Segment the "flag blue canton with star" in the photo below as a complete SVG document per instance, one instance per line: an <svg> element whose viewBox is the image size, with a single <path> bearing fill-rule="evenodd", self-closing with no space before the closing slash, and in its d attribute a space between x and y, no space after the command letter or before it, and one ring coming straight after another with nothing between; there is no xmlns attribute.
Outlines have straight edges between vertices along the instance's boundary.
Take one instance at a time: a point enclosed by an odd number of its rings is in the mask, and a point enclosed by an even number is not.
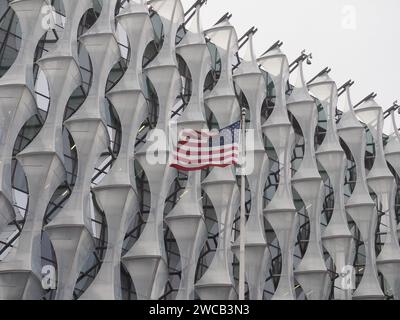
<svg viewBox="0 0 400 320"><path fill-rule="evenodd" d="M210 138L210 147L239 144L240 138L240 121L237 122L227 127L220 130L220 134L219 135L212 138Z"/></svg>

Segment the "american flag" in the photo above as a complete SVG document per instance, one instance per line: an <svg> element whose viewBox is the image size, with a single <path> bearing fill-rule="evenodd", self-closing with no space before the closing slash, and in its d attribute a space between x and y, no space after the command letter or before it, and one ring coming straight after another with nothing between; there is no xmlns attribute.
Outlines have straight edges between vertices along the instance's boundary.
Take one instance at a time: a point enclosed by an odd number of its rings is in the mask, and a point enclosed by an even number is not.
<svg viewBox="0 0 400 320"><path fill-rule="evenodd" d="M176 149L173 153L173 162L170 166L182 171L196 171L212 167L227 167L231 165L235 165L239 163L240 142L240 121L218 131L211 131L207 130L197 131L189 129L185 129L180 132L178 144Z"/></svg>

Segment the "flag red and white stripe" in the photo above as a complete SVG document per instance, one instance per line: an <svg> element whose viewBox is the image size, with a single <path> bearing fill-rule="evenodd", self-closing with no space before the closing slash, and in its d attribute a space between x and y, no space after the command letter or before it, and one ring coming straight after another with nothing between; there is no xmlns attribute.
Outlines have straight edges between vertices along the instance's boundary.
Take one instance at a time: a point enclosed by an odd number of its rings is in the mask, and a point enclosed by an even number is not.
<svg viewBox="0 0 400 320"><path fill-rule="evenodd" d="M212 131L206 130L198 131L187 129L180 132L179 139L177 146L173 153L173 161L171 166L182 171L195 171L205 169L211 167L225 167L238 164L239 160L240 144L240 121L219 131Z"/></svg>

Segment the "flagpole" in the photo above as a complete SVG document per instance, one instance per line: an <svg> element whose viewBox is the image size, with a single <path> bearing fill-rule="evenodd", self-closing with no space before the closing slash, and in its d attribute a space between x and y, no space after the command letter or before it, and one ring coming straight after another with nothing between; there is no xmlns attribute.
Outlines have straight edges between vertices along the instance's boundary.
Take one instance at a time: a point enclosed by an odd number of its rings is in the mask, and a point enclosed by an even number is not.
<svg viewBox="0 0 400 320"><path fill-rule="evenodd" d="M239 300L245 300L245 237L246 216L245 199L245 182L246 184L244 168L245 170L245 149L246 127L246 110L247 109L243 108L241 114L241 149L242 153L241 158L241 187L240 222L240 243L239 266Z"/></svg>

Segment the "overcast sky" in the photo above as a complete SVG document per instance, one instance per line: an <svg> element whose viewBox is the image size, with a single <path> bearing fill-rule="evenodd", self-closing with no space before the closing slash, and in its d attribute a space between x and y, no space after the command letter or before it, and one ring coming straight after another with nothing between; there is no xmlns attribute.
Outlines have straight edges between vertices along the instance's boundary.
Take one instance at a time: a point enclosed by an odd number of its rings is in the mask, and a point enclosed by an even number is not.
<svg viewBox="0 0 400 320"><path fill-rule="evenodd" d="M287 54L289 60L293 61L300 53L303 48L312 53L314 57L312 66L305 68L307 79L311 78L326 66L332 68L331 76L340 86L349 79L355 80L355 84L352 89L353 102L357 102L373 91L378 93L377 101L385 109L389 108L395 100L400 99L400 87L399 83L400 69L400 0L240 0L209 0L202 10L202 20L205 29L211 26L227 11L233 14L231 22L235 27L239 36L246 32L254 24L259 30L254 39L258 56L277 40L283 41L282 51ZM196 1L192 0L181 0L186 10Z"/></svg>

